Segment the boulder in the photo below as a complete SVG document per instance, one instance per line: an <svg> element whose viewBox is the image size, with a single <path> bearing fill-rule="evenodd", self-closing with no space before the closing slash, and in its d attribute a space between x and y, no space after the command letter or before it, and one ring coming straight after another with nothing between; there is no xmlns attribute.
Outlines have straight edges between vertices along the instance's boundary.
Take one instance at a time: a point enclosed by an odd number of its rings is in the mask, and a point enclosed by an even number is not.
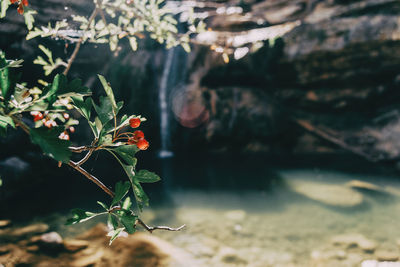
<svg viewBox="0 0 400 267"><path fill-rule="evenodd" d="M359 206L363 203L363 196L359 193L345 186L332 184L326 184L308 181L289 181L288 183L291 189L295 192L315 201L319 202L323 204L335 207L348 208Z"/></svg>
<svg viewBox="0 0 400 267"><path fill-rule="evenodd" d="M375 252L377 259L380 261L397 261L399 258L399 252L397 252L386 250L379 250Z"/></svg>

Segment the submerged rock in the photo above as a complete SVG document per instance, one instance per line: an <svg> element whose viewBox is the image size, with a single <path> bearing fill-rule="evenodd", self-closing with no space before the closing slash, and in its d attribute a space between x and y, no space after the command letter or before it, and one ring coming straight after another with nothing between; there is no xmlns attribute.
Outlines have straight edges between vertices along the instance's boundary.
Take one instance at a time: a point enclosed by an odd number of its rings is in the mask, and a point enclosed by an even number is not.
<svg viewBox="0 0 400 267"><path fill-rule="evenodd" d="M357 247L361 248L364 252L370 253L374 251L377 247L377 243L373 241L360 234L342 234L344 235L339 235L332 238L332 244L345 246L347 248L353 247Z"/></svg>
<svg viewBox="0 0 400 267"><path fill-rule="evenodd" d="M363 203L363 196L359 193L345 186L339 185L325 184L306 181L290 181L289 184L292 190L308 198L322 203L327 205L345 208L354 207L359 205Z"/></svg>
<svg viewBox="0 0 400 267"><path fill-rule="evenodd" d="M399 258L399 253L397 252L384 250L380 250L376 252L376 256L379 261L397 261Z"/></svg>
<svg viewBox="0 0 400 267"><path fill-rule="evenodd" d="M70 252L76 252L83 249L87 248L89 246L89 242L85 240L69 239L65 240L64 240L63 244L65 249Z"/></svg>
<svg viewBox="0 0 400 267"><path fill-rule="evenodd" d="M366 260L361 263L361 267L400 267L400 262L386 262L388 261L383 262L379 262L375 260Z"/></svg>
<svg viewBox="0 0 400 267"><path fill-rule="evenodd" d="M387 193L384 188L368 182L357 180L352 180L345 184L347 185L347 186L352 188L364 190L380 193Z"/></svg>
<svg viewBox="0 0 400 267"><path fill-rule="evenodd" d="M239 256L237 251L235 249L228 247L222 247L216 256L216 260L219 261L226 263L233 264L246 264L247 262L247 261Z"/></svg>
<svg viewBox="0 0 400 267"><path fill-rule="evenodd" d="M0 220L0 228L5 228L11 225L11 220Z"/></svg>

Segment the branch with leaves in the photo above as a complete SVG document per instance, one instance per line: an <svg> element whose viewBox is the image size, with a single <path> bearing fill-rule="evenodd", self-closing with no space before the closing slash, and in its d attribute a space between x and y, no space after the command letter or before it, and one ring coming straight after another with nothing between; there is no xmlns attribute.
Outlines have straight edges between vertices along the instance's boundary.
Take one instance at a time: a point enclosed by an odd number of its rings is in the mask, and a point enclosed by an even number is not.
<svg viewBox="0 0 400 267"><path fill-rule="evenodd" d="M15 128L19 127L30 136L31 141L42 149L43 153L57 161L68 165L93 182L113 199L109 205L98 202L106 211L99 213L94 213L77 209L73 209L73 217L67 222L70 224L79 223L100 215L107 215L110 228L110 243L123 232L134 233L137 225L143 226L147 231L151 232L158 229L162 230L179 231L184 227L172 228L163 226L149 227L139 217L143 207L149 205L149 200L141 185L143 183L151 183L159 181L160 177L154 173L146 170L136 170L137 161L135 154L148 148L149 144L142 131L138 130L131 132L128 128L138 128L146 119L140 116L132 115L123 115L119 120L118 115L123 105L122 101L116 102L112 88L103 76L98 75L105 92L105 96L101 96L97 102L91 96L91 91L82 85L79 79L68 81L64 75L60 74L56 75L52 82L43 87L38 94L33 94L19 82L19 74L16 67L21 66L21 61L6 60L4 53L0 53L0 135L6 135L8 127ZM93 152L103 150L113 155L125 172L128 178L126 182L118 181L115 186L115 192L106 186L97 178L84 169L82 165L89 159ZM69 139L69 133L71 126L70 120L74 120L69 116L70 108L77 110L86 120L93 133L93 140L89 146L73 147ZM72 152L79 153L88 152L77 162L71 160ZM34 126L30 127L23 120L29 112L33 117ZM129 192L134 196L135 201L132 202ZM131 207L136 203L136 208Z"/></svg>

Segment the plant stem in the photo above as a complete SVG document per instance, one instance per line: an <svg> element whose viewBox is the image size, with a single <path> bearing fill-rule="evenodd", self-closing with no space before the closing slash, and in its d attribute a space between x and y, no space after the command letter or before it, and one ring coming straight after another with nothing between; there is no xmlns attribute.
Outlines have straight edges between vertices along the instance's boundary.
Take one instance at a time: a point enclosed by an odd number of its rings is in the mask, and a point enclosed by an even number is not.
<svg viewBox="0 0 400 267"><path fill-rule="evenodd" d="M142 221L141 219L137 219L137 222L141 225L148 231L151 233L155 230L160 230L175 231L179 231L185 227L186 226L185 224L177 228L173 228L166 226L155 226L153 227L149 226Z"/></svg>
<svg viewBox="0 0 400 267"><path fill-rule="evenodd" d="M97 185L106 193L111 197L113 198L114 196L114 192L112 191L101 182L101 181L81 167L76 163L71 160L68 163L69 167L70 166L82 174Z"/></svg>
<svg viewBox="0 0 400 267"><path fill-rule="evenodd" d="M72 54L68 61L66 68L63 73L65 76L67 75L71 67L71 66L75 59L80 49L81 45L84 40L84 36L81 36L77 44L76 45ZM87 26L85 30L86 31L89 29L90 25L95 17L96 17L98 11L98 7L96 6L91 15L88 21L88 22Z"/></svg>

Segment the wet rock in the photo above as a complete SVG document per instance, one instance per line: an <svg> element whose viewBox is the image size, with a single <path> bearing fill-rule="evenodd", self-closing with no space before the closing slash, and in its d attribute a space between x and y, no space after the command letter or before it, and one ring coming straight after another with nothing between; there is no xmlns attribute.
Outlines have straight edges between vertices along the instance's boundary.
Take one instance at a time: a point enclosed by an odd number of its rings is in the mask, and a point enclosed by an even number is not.
<svg viewBox="0 0 400 267"><path fill-rule="evenodd" d="M352 188L364 190L381 193L387 193L384 189L379 186L376 185L368 182L357 180L351 180L350 182L346 183L347 186Z"/></svg>
<svg viewBox="0 0 400 267"><path fill-rule="evenodd" d="M63 242L65 250L69 251L70 252L76 252L83 249L87 248L89 246L89 242L85 240L69 239L70 240L66 239L68 240L64 240L64 242Z"/></svg>
<svg viewBox="0 0 400 267"><path fill-rule="evenodd" d="M0 228L5 228L11 225L11 220L0 220Z"/></svg>
<svg viewBox="0 0 400 267"><path fill-rule="evenodd" d="M318 183L306 181L290 181L289 184L293 191L302 195L308 198L322 203L327 205L345 208L354 207L362 204L363 200L363 196L359 193L345 186Z"/></svg>
<svg viewBox="0 0 400 267"><path fill-rule="evenodd" d="M224 212L224 216L228 219L234 221L242 221L244 220L246 216L246 212L243 210L231 210L233 211L229 211L225 213Z"/></svg>
<svg viewBox="0 0 400 267"><path fill-rule="evenodd" d="M313 252L312 250L310 257L314 260L324 260L335 259L342 260L346 258L347 256L346 252L343 250L325 250L327 251L314 250Z"/></svg>
<svg viewBox="0 0 400 267"><path fill-rule="evenodd" d="M42 249L46 251L51 251L55 252L56 251L60 251L63 247L63 240L61 236L56 232L51 232L43 234L42 235L31 238L31 242L36 244Z"/></svg>
<svg viewBox="0 0 400 267"><path fill-rule="evenodd" d="M376 256L379 261L397 261L399 258L399 254L398 252L383 250L378 250L380 251L376 251Z"/></svg>
<svg viewBox="0 0 400 267"><path fill-rule="evenodd" d="M100 250L96 251L92 251L94 252L86 255L82 255L77 259L75 261L71 262L71 267L83 267L95 265L97 263L99 263L104 255L104 251L103 250Z"/></svg>
<svg viewBox="0 0 400 267"><path fill-rule="evenodd" d="M6 254L10 252L10 249L7 247L0 247L0 255L2 255Z"/></svg>
<svg viewBox="0 0 400 267"><path fill-rule="evenodd" d="M11 240L17 240L25 238L46 232L49 228L49 226L45 224L41 223L36 223L38 224L32 224L24 227L14 228L9 228L2 230L0 230L0 239Z"/></svg>
<svg viewBox="0 0 400 267"><path fill-rule="evenodd" d="M361 267L400 267L400 262L379 262L375 260L366 260L361 263Z"/></svg>
<svg viewBox="0 0 400 267"><path fill-rule="evenodd" d="M377 248L377 244L373 241L368 239L364 236L360 234L342 234L344 235L339 235L332 238L332 243L335 245L341 245L347 247L345 248L355 247L357 246L367 253L371 253Z"/></svg>
<svg viewBox="0 0 400 267"><path fill-rule="evenodd" d="M216 259L217 259L222 262L232 264L246 264L247 262L247 261L239 256L237 251L235 249L228 247L221 247L216 257Z"/></svg>
<svg viewBox="0 0 400 267"><path fill-rule="evenodd" d="M39 251L39 246L35 245L30 245L32 246L27 246L26 249L27 252L35 253Z"/></svg>

